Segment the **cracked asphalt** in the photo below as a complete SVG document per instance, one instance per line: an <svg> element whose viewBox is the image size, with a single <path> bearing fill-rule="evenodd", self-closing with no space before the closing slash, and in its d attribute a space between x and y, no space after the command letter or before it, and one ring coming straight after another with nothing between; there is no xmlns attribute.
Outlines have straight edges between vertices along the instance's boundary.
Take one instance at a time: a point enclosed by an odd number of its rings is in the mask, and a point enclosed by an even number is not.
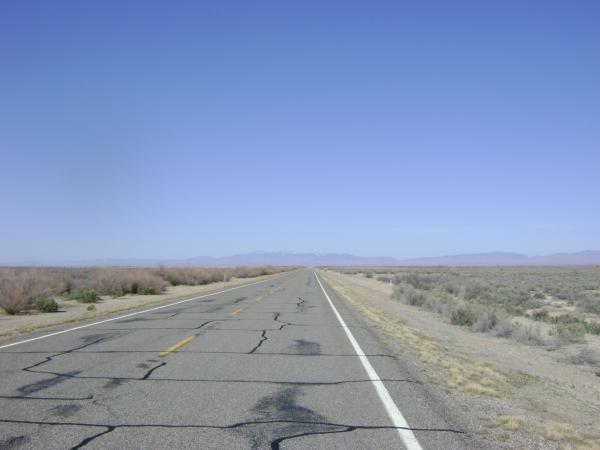
<svg viewBox="0 0 600 450"><path fill-rule="evenodd" d="M403 448L403 444L361 363L310 269L303 269L256 284L0 350L0 449L15 448L72 449L85 448L182 448L229 449L358 448L362 449ZM456 423L454 411L434 398L403 360L393 356L364 319L324 284L328 294L424 449L472 448L471 440ZM27 338L44 335L48 331L29 334Z"/></svg>

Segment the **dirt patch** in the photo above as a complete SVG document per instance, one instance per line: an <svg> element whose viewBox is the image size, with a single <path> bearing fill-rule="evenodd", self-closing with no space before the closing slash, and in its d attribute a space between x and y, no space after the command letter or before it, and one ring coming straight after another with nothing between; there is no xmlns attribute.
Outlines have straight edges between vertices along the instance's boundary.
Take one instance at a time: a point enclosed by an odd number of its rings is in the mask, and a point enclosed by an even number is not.
<svg viewBox="0 0 600 450"><path fill-rule="evenodd" d="M589 366L578 366L564 362L564 354L558 351L526 346L510 340L494 337L445 323L441 316L391 299L392 288L390 284L356 275L347 275L329 271L319 271L325 281L376 326L383 336L397 352L415 356L429 383L442 391L480 426L472 431L495 447L510 448L600 448L600 379Z"/></svg>

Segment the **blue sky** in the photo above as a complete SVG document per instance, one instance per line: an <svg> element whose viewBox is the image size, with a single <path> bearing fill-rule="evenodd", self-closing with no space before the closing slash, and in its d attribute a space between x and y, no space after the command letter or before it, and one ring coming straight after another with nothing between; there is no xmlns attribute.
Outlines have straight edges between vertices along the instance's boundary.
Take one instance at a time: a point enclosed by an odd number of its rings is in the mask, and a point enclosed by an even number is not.
<svg viewBox="0 0 600 450"><path fill-rule="evenodd" d="M0 7L0 185L3 200L0 221L0 261L128 257L173 258L264 250L336 252L407 257L496 250L518 251L532 254L600 248L600 5L597 1L554 1L226 2L89 2L5 1Z"/></svg>

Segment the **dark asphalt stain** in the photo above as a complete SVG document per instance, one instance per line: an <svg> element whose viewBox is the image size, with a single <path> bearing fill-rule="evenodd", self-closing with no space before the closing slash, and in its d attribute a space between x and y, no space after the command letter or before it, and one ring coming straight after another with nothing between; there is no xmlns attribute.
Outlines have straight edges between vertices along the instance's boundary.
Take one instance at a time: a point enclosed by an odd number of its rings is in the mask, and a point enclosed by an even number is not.
<svg viewBox="0 0 600 450"><path fill-rule="evenodd" d="M102 334L93 334L82 336L80 338L84 343L85 344L95 343L100 341L109 339L115 336L115 334L113 333L106 333Z"/></svg>
<svg viewBox="0 0 600 450"><path fill-rule="evenodd" d="M30 438L26 436L14 436L0 441L0 450L9 450L18 448L23 445L29 442Z"/></svg>
<svg viewBox="0 0 600 450"><path fill-rule="evenodd" d="M315 425L315 423L324 423L328 422L324 416L311 409L299 404L299 398L302 394L301 387L287 387L265 396L258 400L254 406L252 411L257 414L260 420L269 420L282 421L266 428L245 429L241 431L249 440L252 448L273 448L272 443L286 438L286 437L302 433L331 430L331 427L325 427L321 425Z"/></svg>
<svg viewBox="0 0 600 450"><path fill-rule="evenodd" d="M75 371L62 374L56 375L51 378L38 381L33 383L27 384L22 386L17 389L20 393L26 396L49 388L57 385L81 373L80 371Z"/></svg>
<svg viewBox="0 0 600 450"><path fill-rule="evenodd" d="M103 388L108 389L113 389L118 387L130 380L124 379L114 378L110 380L103 386Z"/></svg>
<svg viewBox="0 0 600 450"><path fill-rule="evenodd" d="M233 302L233 304L237 304L247 299L249 297L240 297L236 299Z"/></svg>
<svg viewBox="0 0 600 450"><path fill-rule="evenodd" d="M160 319L149 318L139 317L135 317L129 319L121 320L114 322L120 324L129 323L142 322L156 320L162 320Z"/></svg>
<svg viewBox="0 0 600 450"><path fill-rule="evenodd" d="M294 344L290 346L291 352L304 355L317 355L321 354L321 347L319 343L300 339L294 341Z"/></svg>
<svg viewBox="0 0 600 450"><path fill-rule="evenodd" d="M140 363L136 365L137 368L148 369L149 367L149 365L145 363Z"/></svg>
<svg viewBox="0 0 600 450"><path fill-rule="evenodd" d="M95 434L86 438L70 450L82 448L97 438L118 429L150 429L161 428L166 430L175 429L188 429L235 430L239 430L246 436L254 437L260 434L252 431L258 429L264 429L263 435L267 437L277 431L287 427L290 432L294 428L307 430L277 437L270 442L266 439L264 447L279 450L281 442L303 436L351 432L357 430L387 430L408 429L419 432L431 432L436 433L443 432L455 434L464 434L464 431L450 428L414 428L377 425L353 425L309 420L285 419L272 419L252 420L225 425L185 424L178 425L157 423L112 425L99 423L41 421L4 419L0 419L0 423L31 425L85 427L83 428L96 427L104 428L104 431ZM19 436L0 443L19 441L23 439L25 444L30 438ZM311 412L308 408L299 407L306 412ZM315 413L317 417L321 416Z"/></svg>
<svg viewBox="0 0 600 450"><path fill-rule="evenodd" d="M78 412L81 408L81 406L73 404L68 404L64 405L59 405L55 407L50 409L50 412L54 415L65 418L73 415Z"/></svg>

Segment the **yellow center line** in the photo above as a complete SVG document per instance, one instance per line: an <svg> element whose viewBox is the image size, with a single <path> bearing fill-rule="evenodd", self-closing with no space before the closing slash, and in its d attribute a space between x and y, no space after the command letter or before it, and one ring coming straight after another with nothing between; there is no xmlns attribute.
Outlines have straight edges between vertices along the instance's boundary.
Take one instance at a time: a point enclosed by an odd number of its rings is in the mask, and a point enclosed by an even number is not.
<svg viewBox="0 0 600 450"><path fill-rule="evenodd" d="M235 315L241 312L242 311L241 307L240 309L238 309L232 312L231 315Z"/></svg>
<svg viewBox="0 0 600 450"><path fill-rule="evenodd" d="M180 341L163 351L159 353L159 357L163 357L177 350L182 347L188 343L193 339L194 339L194 336L190 336Z"/></svg>

